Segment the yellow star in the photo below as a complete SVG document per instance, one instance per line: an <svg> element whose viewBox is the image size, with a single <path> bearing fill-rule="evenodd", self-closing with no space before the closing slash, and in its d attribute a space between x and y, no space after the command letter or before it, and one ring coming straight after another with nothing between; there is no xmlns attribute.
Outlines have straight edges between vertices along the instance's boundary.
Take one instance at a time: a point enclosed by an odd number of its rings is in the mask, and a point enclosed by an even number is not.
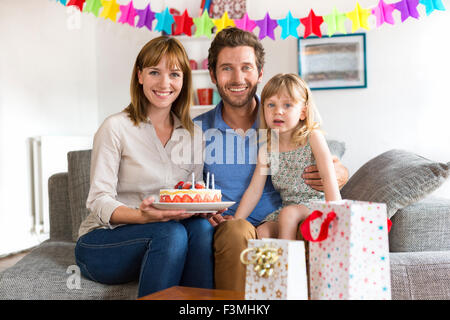
<svg viewBox="0 0 450 320"><path fill-rule="evenodd" d="M110 19L115 22L116 22L116 18L117 14L120 10L120 8L119 4L117 4L116 0L104 1L106 0L101 0L101 1L103 8L102 13L101 11L100 17L104 17L106 19Z"/></svg>
<svg viewBox="0 0 450 320"><path fill-rule="evenodd" d="M370 9L362 9L359 4L358 1L355 8L355 10L350 12L346 13L347 17L352 21L352 32L353 32L360 28L365 28L363 29L369 30L368 18L371 14L371 13Z"/></svg>
<svg viewBox="0 0 450 320"><path fill-rule="evenodd" d="M267 292L266 291L266 288L263 284L262 288L261 288L263 293Z"/></svg>
<svg viewBox="0 0 450 320"><path fill-rule="evenodd" d="M234 20L233 20L228 17L228 14L226 10L220 19L213 19L213 22L217 29L216 33L218 33L223 29L229 26L235 26Z"/></svg>

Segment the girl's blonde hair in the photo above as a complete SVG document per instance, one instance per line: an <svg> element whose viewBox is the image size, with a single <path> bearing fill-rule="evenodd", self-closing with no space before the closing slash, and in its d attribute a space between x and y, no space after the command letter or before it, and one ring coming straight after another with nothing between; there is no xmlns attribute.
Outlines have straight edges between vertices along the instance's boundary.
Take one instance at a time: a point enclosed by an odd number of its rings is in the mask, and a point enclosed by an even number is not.
<svg viewBox="0 0 450 320"><path fill-rule="evenodd" d="M143 88L138 79L138 71L142 72L144 68L158 65L158 64L165 55L170 68L177 67L183 72L183 85L180 94L171 106L171 110L180 120L183 127L193 134L194 129L194 125L190 115L190 109L193 103L193 91L191 70L188 57L184 48L180 41L174 38L165 36L161 36L151 40L142 48L137 57L133 68L130 87L131 102L124 110L136 126L143 122L147 121L147 110L149 102L144 93Z"/></svg>
<svg viewBox="0 0 450 320"><path fill-rule="evenodd" d="M312 97L311 91L305 81L295 74L291 73L278 74L271 78L264 87L261 94L261 103L262 109L261 124L261 128L269 129L265 119L265 104L268 99L274 96L280 95L284 91L297 103L303 103L306 107L306 116L304 120L299 119L298 123L293 132L292 137L294 144L298 146L305 145L308 137L312 130L316 129L320 129L320 117ZM271 130L268 130L267 135L267 145L270 149L271 143Z"/></svg>

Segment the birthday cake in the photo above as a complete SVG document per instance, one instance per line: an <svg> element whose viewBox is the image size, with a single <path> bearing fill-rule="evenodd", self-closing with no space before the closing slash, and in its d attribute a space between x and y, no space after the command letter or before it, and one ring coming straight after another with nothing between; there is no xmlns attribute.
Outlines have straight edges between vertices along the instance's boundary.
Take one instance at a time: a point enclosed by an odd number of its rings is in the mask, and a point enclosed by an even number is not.
<svg viewBox="0 0 450 320"><path fill-rule="evenodd" d="M192 189L192 183L180 181L173 189L160 189L160 202L169 203L174 203L181 202L188 203L217 202L221 202L221 190L205 188L204 183L196 183Z"/></svg>

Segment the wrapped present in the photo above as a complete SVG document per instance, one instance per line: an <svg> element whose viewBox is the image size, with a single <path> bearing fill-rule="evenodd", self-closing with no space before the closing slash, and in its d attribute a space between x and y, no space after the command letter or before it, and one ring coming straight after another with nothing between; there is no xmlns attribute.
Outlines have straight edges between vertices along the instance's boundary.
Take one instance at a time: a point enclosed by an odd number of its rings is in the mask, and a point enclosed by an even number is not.
<svg viewBox="0 0 450 320"><path fill-rule="evenodd" d="M246 11L246 0L212 0L209 12L210 17L216 19L220 19L226 11L230 19L241 19L244 15Z"/></svg>
<svg viewBox="0 0 450 320"><path fill-rule="evenodd" d="M333 299L369 300L382 299L391 300L388 230L390 226L387 216L385 204L346 200L332 202L312 201L309 208L312 212L300 227L303 238L309 242L309 280L310 296L312 300Z"/></svg>
<svg viewBox="0 0 450 320"><path fill-rule="evenodd" d="M246 272L245 295L245 300L304 300L308 298L306 269L305 248L303 241L295 241L275 239L264 239L260 240L248 240L248 248L241 252L241 262L247 265Z"/></svg>

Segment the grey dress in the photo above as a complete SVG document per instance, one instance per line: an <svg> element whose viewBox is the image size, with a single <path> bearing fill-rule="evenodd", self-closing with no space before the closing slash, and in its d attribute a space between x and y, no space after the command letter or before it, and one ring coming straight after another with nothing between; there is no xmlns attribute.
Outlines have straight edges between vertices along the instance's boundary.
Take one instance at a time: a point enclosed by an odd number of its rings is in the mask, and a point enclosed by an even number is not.
<svg viewBox="0 0 450 320"><path fill-rule="evenodd" d="M285 152L269 152L269 164L272 182L274 187L280 194L282 201L282 206L278 209L267 216L262 222L271 221L276 221L282 208L294 204L300 204L308 206L310 200L324 200L324 193L315 190L306 184L301 176L305 168L311 165L315 165L315 159L310 146L309 142L305 145L293 150Z"/></svg>

